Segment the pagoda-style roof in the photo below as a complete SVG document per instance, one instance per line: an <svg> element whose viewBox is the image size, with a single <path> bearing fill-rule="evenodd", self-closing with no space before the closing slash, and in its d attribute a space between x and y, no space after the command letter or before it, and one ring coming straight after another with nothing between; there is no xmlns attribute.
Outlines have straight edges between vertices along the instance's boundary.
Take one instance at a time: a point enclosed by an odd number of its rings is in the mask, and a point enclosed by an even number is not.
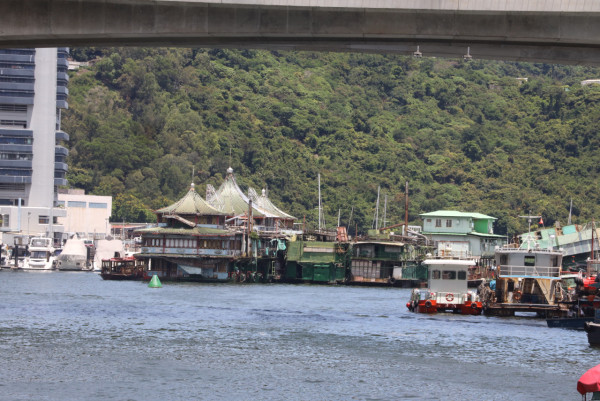
<svg viewBox="0 0 600 401"><path fill-rule="evenodd" d="M237 183L233 174L233 170L230 166L227 171L227 176L221 186L216 190L216 194L223 204L223 206L220 210L229 216L237 216L247 214L250 199L242 192ZM252 212L254 217L279 217L259 208L254 203Z"/></svg>
<svg viewBox="0 0 600 401"><path fill-rule="evenodd" d="M204 215L221 216L226 215L226 213L219 211L202 198L195 190L194 184L192 183L189 191L180 200L169 206L156 210L156 213L163 214L190 215Z"/></svg>
<svg viewBox="0 0 600 401"><path fill-rule="evenodd" d="M275 206L267 196L265 191L263 188L261 196L258 197L256 201L257 206L265 210L270 213L275 215L283 219L296 220L296 218L284 212Z"/></svg>

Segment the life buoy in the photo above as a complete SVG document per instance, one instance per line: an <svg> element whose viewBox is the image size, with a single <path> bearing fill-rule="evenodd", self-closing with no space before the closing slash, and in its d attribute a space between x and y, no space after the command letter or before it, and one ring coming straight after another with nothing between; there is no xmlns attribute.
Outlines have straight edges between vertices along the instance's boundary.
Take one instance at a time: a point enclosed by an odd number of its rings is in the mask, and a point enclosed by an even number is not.
<svg viewBox="0 0 600 401"><path fill-rule="evenodd" d="M521 299L521 295L522 295L520 291L516 291L514 292L513 293L513 298L515 301L519 301Z"/></svg>
<svg viewBox="0 0 600 401"><path fill-rule="evenodd" d="M454 295L452 293L448 293L446 296L446 300L449 302L452 302L454 299Z"/></svg>
<svg viewBox="0 0 600 401"><path fill-rule="evenodd" d="M431 308L432 304L433 303L429 300L428 299L425 303L425 307L427 308Z"/></svg>

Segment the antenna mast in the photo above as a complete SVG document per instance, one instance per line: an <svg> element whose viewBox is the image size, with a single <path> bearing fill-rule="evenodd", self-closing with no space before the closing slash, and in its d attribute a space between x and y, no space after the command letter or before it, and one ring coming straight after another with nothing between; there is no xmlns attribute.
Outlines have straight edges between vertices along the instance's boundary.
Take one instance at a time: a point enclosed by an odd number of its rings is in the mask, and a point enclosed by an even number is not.
<svg viewBox="0 0 600 401"><path fill-rule="evenodd" d="M528 216L518 216L521 218L527 218L528 220L528 225L527 244L527 248L529 251L530 247L530 243L533 239L531 235L531 223L533 218L537 219L543 217L541 216L532 216L531 213L530 211Z"/></svg>

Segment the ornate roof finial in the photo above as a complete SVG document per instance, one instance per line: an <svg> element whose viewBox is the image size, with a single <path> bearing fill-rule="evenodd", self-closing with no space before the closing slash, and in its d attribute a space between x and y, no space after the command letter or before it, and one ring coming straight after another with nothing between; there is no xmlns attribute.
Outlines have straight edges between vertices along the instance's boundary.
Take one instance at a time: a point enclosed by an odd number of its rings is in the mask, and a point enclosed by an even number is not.
<svg viewBox="0 0 600 401"><path fill-rule="evenodd" d="M190 188L190 190L194 190L195 189L195 185L192 181Z"/></svg>
<svg viewBox="0 0 600 401"><path fill-rule="evenodd" d="M232 174L233 172L233 168L231 167L230 166L227 170L227 172L228 174Z"/></svg>
<svg viewBox="0 0 600 401"><path fill-rule="evenodd" d="M262 192L262 196L264 197L266 195L266 191L263 187Z"/></svg>

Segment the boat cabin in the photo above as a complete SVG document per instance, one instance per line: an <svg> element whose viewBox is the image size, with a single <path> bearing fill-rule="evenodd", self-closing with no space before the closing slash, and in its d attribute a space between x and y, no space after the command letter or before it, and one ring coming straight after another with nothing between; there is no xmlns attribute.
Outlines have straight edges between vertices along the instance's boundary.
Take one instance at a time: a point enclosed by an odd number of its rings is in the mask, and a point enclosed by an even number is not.
<svg viewBox="0 0 600 401"><path fill-rule="evenodd" d="M501 248L496 250L496 263L498 267L498 277L519 277L523 278L528 277L552 278L559 279L560 275L562 263L562 252L543 249L527 249Z"/></svg>
<svg viewBox="0 0 600 401"><path fill-rule="evenodd" d="M428 266L428 287L431 292L442 293L466 293L468 289L467 284L468 269L476 263L472 260L467 261L456 259L430 259L423 262L423 264Z"/></svg>

